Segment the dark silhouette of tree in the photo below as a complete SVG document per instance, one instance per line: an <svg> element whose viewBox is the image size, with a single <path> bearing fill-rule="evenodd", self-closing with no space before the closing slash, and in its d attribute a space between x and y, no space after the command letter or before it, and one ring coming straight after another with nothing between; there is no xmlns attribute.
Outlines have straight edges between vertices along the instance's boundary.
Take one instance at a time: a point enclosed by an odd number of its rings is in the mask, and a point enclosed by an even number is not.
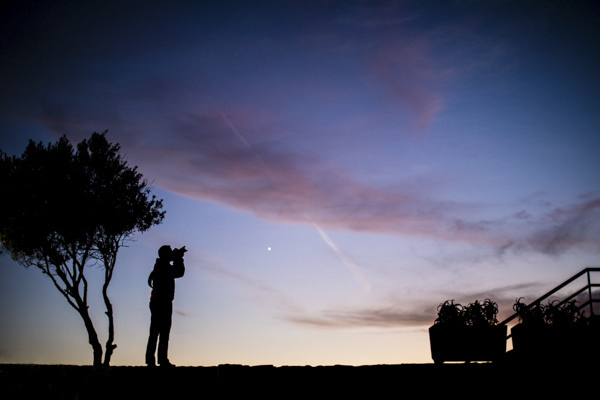
<svg viewBox="0 0 600 400"><path fill-rule="evenodd" d="M115 348L113 308L108 295L108 287L112 279L118 251L136 232L143 232L162 222L165 213L162 209L162 201L150 194L150 185L134 167L130 167L120 154L120 145L107 142L106 132L96 133L79 143L76 151L65 136L47 146L30 141L20 158L0 152L0 185L2 192L0 199L0 253L8 252L14 260L25 267L35 266L50 278L55 286L82 318L93 350L93 366L108 365ZM88 310L88 282L85 276L85 266L99 264L105 269L102 293L108 319L108 337L102 362L103 349Z"/></svg>

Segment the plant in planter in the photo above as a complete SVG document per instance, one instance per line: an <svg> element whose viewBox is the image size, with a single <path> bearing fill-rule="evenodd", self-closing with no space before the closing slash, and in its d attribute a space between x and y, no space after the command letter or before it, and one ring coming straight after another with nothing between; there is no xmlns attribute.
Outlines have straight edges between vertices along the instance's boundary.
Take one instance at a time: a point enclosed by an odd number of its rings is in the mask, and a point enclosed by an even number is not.
<svg viewBox="0 0 600 400"><path fill-rule="evenodd" d="M472 326L493 326L499 323L496 317L498 312L498 308L497 304L489 299L485 299L483 303L481 303L477 300L464 308L465 320L466 324Z"/></svg>
<svg viewBox="0 0 600 400"><path fill-rule="evenodd" d="M546 312L544 304L539 303L535 303L531 305L528 305L522 302L522 298L518 298L513 306L513 310L516 312L520 322L528 326L541 326L545 324L546 320L545 316Z"/></svg>
<svg viewBox="0 0 600 400"><path fill-rule="evenodd" d="M534 360L559 360L576 357L581 354L588 353L587 345L592 343L592 332L587 319L575 299L561 303L557 301L549 301L547 305L536 303L528 306L522 302L522 298L518 298L513 307L517 314L520 323L514 326L511 330L514 351L517 356Z"/></svg>
<svg viewBox="0 0 600 400"><path fill-rule="evenodd" d="M587 324L587 319L584 312L580 310L579 306L576 300L572 300L561 304L556 301L550 301L546 307L545 312L546 324L558 327L573 327L582 326Z"/></svg>
<svg viewBox="0 0 600 400"><path fill-rule="evenodd" d="M438 317L433 323L442 326L461 326L465 325L464 311L463 306L459 304L454 302L454 300L448 300L438 306Z"/></svg>
<svg viewBox="0 0 600 400"><path fill-rule="evenodd" d="M446 361L498 361L505 357L506 349L506 337L507 330L505 325L498 325L497 316L498 308L495 302L487 299L482 302L476 301L464 307L453 300L448 300L438 306L438 317L429 329L432 357L435 363L442 363Z"/></svg>

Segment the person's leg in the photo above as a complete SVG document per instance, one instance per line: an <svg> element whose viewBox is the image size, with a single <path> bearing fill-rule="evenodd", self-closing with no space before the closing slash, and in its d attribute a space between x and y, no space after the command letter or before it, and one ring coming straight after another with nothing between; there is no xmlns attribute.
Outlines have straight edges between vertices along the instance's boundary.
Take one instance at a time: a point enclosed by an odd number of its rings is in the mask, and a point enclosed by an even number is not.
<svg viewBox="0 0 600 400"><path fill-rule="evenodd" d="M160 315L153 302L150 302L151 320L150 325L150 329L146 352L145 359L147 365L151 366L155 366L155 355L160 329L160 324L159 319Z"/></svg>
<svg viewBox="0 0 600 400"><path fill-rule="evenodd" d="M172 302L167 302L161 305L160 330L158 348L158 363L162 365L169 365L170 363L168 357L168 348L170 333L172 322Z"/></svg>

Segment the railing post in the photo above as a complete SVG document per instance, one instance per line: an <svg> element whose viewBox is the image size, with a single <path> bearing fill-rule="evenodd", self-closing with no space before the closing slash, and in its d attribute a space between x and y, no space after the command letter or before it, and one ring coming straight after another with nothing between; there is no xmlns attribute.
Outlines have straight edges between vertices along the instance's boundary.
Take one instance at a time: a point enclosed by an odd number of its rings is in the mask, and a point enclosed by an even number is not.
<svg viewBox="0 0 600 400"><path fill-rule="evenodd" d="M594 304L592 296L592 288L591 275L591 271L588 267L587 271L588 285L588 292L590 308L590 313L593 318L594 315Z"/></svg>

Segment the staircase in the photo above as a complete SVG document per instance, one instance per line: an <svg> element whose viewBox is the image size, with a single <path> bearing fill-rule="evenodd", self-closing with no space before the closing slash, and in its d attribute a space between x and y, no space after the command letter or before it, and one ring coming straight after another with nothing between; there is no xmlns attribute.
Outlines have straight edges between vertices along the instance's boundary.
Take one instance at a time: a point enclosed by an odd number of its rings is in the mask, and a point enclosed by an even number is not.
<svg viewBox="0 0 600 400"><path fill-rule="evenodd" d="M600 288L600 283L593 283L592 278L592 272L600 272L600 268L586 268L548 292L529 304L529 307L533 307L540 304L554 294L571 284L579 278L586 275L587 279L587 284L574 292L569 296L563 299L558 305L561 305L575 298L581 294L587 292L587 300L579 306L579 310L584 310L588 307L590 313L589 317L597 321L600 314L594 313L594 303L600 304L600 298L593 298L593 288ZM505 325L519 316L516 312L504 320L499 323ZM598 278L600 282L600 276L595 277Z"/></svg>
<svg viewBox="0 0 600 400"><path fill-rule="evenodd" d="M522 322L512 327L507 339L512 338L513 350L513 355L535 361L555 359L576 358L586 358L591 355L600 356L600 296L593 297L595 288L600 288L600 283L595 283L592 277L596 278L596 282L600 282L600 268L586 268L527 305L524 305L526 311L542 306L542 302L553 297L552 306L559 307L576 299L575 303L579 312L583 313L585 326L560 326L544 324L534 324ZM571 294L561 299L555 294L566 287L575 288ZM502 321L499 325L506 325L520 315L516 312ZM585 281L582 287L575 285L582 285L583 280Z"/></svg>

